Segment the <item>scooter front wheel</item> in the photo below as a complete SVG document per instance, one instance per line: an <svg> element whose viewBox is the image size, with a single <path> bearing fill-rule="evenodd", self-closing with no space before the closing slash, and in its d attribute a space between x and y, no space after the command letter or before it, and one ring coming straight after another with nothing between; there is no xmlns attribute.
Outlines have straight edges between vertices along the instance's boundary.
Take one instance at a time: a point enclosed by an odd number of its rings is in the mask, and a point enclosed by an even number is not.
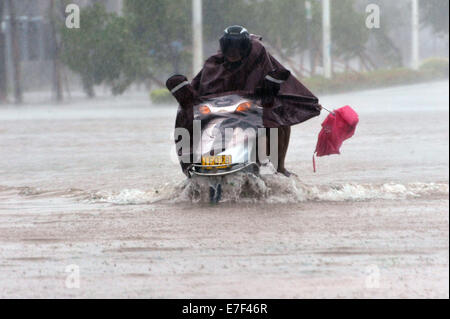
<svg viewBox="0 0 450 319"><path fill-rule="evenodd" d="M210 204L217 204L221 199L222 191L222 187L220 183L209 187L209 192Z"/></svg>

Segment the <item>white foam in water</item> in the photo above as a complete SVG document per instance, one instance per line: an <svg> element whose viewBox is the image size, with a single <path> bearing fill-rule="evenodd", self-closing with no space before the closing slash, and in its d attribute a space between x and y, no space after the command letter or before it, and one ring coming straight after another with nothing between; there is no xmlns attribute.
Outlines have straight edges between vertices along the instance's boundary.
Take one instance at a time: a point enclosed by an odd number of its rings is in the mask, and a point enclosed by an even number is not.
<svg viewBox="0 0 450 319"><path fill-rule="evenodd" d="M124 189L117 193L110 193L100 192L93 194L92 199L96 202L103 202L116 204L120 205L121 204L146 204L151 202L149 199L149 194L144 191L136 189Z"/></svg>
<svg viewBox="0 0 450 319"><path fill-rule="evenodd" d="M449 185L442 183L418 183L400 184L396 183L374 184L366 184L350 183L330 185L310 185L303 183L296 177L287 178L279 174L271 174L259 176L244 172L222 177L221 181L222 187L222 202L254 202L277 203L292 203L310 201L360 201L381 199L388 200L412 198L430 195L449 195ZM133 204L146 204L163 201L172 203L187 202L209 202L209 195L210 179L203 177L195 176L175 186L166 184L155 190L147 191L136 189L125 189L118 192L98 192L91 196L91 201L122 205Z"/></svg>
<svg viewBox="0 0 450 319"><path fill-rule="evenodd" d="M117 205L130 205L149 204L166 199L168 197L158 190L145 191L137 189L124 189L118 192L108 192L104 191L96 192L90 195L89 202L100 203L109 203Z"/></svg>

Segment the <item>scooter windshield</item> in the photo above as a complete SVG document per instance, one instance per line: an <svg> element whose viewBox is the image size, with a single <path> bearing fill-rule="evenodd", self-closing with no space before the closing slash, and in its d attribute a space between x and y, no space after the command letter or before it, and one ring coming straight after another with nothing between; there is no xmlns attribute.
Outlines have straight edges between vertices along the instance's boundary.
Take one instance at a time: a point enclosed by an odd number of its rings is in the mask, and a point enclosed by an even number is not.
<svg viewBox="0 0 450 319"><path fill-rule="evenodd" d="M201 121L202 128L208 125L212 121L220 120L220 125L216 125L221 131L227 128L236 128L238 127L242 129L253 128L263 128L263 109L251 98L233 94L235 95L229 95L211 98L203 101L203 102L194 106L194 120L198 120Z"/></svg>

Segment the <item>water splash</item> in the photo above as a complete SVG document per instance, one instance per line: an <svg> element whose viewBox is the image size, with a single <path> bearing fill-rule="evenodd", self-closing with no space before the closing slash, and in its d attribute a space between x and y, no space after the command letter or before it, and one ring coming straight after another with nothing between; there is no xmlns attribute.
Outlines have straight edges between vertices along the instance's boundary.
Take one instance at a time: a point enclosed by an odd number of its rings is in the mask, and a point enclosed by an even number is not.
<svg viewBox="0 0 450 319"><path fill-rule="evenodd" d="M296 177L292 177L288 178L278 174L257 176L249 173L241 173L224 178L223 184L223 193L222 197L224 202L248 202L263 201L267 203L292 203L310 201L359 201L379 199L401 199L413 197L419 197L427 195L448 195L449 189L448 184L425 183L420 183L400 184L396 183L374 184L367 184L349 183L329 185L310 185L303 183ZM204 202L208 200L208 184L200 178L194 178L186 181L179 196L173 201L181 201L185 200L200 201Z"/></svg>
<svg viewBox="0 0 450 319"><path fill-rule="evenodd" d="M381 184L359 183L348 183L324 185L313 185L304 183L296 177L288 177L278 174L266 174L258 176L252 173L239 172L239 173L222 177L222 202L249 203L294 203L312 201L334 201L338 202L347 201L390 200L425 197L426 196L449 196L449 183L414 183L402 184L393 182ZM89 192L78 189L52 190L43 190L31 187L10 187L0 186L0 197L10 198L12 196L47 199L53 197L73 199L87 203L107 203L117 205L137 205L157 203L165 203L174 204L186 202L199 203L208 203L210 182L207 177L195 176L178 184L166 183L150 190L132 189L124 189L117 191L110 191L104 190Z"/></svg>
<svg viewBox="0 0 450 319"><path fill-rule="evenodd" d="M268 174L259 176L249 173L240 172L235 174L223 177L221 181L222 185L222 202L251 203L261 202L268 203L294 203L312 201L339 201L393 200L397 199L416 198L426 196L448 196L449 190L449 183L413 183L403 184L395 183L373 184L348 183L328 185L311 185L303 183L296 177L288 178L279 174ZM166 184L157 189L146 191L135 189L125 189L118 192L98 192L90 198L94 202L99 202L117 204L146 204L158 202L175 203L189 202L198 203L209 203L209 190L210 182L207 177L195 176L177 185Z"/></svg>
<svg viewBox="0 0 450 319"><path fill-rule="evenodd" d="M156 189L147 190L133 189L125 189L118 191L99 191L93 192L84 200L92 203L109 203L117 205L130 205L151 204L156 202L165 201L169 200L173 191L174 187L167 183Z"/></svg>

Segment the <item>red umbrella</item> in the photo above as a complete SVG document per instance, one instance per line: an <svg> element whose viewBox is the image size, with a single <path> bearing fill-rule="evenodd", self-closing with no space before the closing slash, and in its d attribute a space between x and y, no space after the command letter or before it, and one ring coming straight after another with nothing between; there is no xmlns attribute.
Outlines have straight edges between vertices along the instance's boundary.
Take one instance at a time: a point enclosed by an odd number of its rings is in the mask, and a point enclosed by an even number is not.
<svg viewBox="0 0 450 319"><path fill-rule="evenodd" d="M335 110L329 114L322 124L322 129L319 134L315 152L314 152L317 157L334 154L340 154L339 150L344 140L348 139L354 135L356 127L359 121L358 114L349 106L345 106L336 110ZM316 172L315 157L313 154L313 164L314 172Z"/></svg>

